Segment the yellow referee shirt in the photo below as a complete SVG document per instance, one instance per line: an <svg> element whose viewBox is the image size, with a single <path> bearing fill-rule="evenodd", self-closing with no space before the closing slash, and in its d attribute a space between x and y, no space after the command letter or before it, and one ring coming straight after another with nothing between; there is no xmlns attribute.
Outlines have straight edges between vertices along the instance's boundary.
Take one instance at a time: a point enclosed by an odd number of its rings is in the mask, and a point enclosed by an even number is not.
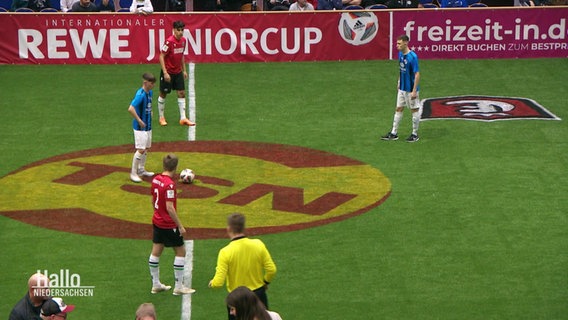
<svg viewBox="0 0 568 320"><path fill-rule="evenodd" d="M234 238L227 246L220 250L218 257L215 276L211 282L211 287L215 288L222 287L226 281L227 290L231 292L239 286L245 286L252 290L255 290L272 281L276 273L277 269L266 247L262 241L258 239L250 239L246 237Z"/></svg>

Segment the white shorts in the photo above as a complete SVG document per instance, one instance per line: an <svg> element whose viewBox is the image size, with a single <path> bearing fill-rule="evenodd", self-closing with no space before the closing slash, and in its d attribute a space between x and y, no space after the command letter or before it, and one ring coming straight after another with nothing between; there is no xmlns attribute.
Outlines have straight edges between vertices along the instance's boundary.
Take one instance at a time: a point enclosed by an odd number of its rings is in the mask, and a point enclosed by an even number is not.
<svg viewBox="0 0 568 320"><path fill-rule="evenodd" d="M407 107L411 109L417 109L421 107L420 99L419 96L419 92L417 92L417 95L415 99L411 99L411 92L401 91L403 90L398 90L397 103L397 107Z"/></svg>
<svg viewBox="0 0 568 320"><path fill-rule="evenodd" d="M148 149L151 147L152 141L152 131L133 130L134 134L135 145L135 149Z"/></svg>

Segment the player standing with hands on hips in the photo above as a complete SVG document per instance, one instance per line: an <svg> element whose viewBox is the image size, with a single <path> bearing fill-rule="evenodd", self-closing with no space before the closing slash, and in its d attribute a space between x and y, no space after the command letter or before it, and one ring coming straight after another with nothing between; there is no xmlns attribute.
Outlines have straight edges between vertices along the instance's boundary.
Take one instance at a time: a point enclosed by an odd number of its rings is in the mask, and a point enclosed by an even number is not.
<svg viewBox="0 0 568 320"><path fill-rule="evenodd" d="M167 122L164 115L166 96L173 90L177 90L177 99L180 115L179 125L195 126L195 124L186 117L185 81L188 77L184 60L184 52L187 44L187 40L183 35L185 24L181 21L175 21L173 24L173 34L168 37L165 43L161 48L159 59L161 68L160 79L160 92L158 100L159 120L160 125L166 126Z"/></svg>
<svg viewBox="0 0 568 320"><path fill-rule="evenodd" d="M159 260L165 246L166 247L173 247L175 255L173 266L175 281L174 295L181 295L193 293L195 290L183 286L183 276L185 265L185 257L186 253L184 245L184 236L186 231L177 214L177 192L176 185L173 179L176 173L178 162L177 156L173 154L167 154L163 159L163 167L164 171L153 178L151 187L152 201L154 212L152 219L153 229L153 241L152 250L149 259L149 267L152 280L152 286L151 293L158 293L164 291L170 290L171 286L162 284L160 280Z"/></svg>
<svg viewBox="0 0 568 320"><path fill-rule="evenodd" d="M399 124L403 117L404 107L408 107L412 113L412 134L405 140L408 142L415 142L419 140L418 133L419 124L421 115L420 110L421 105L419 97L420 83L420 74L417 54L408 48L409 37L406 35L402 35L397 38L397 48L399 52L399 68L400 70L398 84L398 89L397 104L391 131L380 138L383 140L398 140L397 132Z"/></svg>
<svg viewBox="0 0 568 320"><path fill-rule="evenodd" d="M145 166L147 154L147 149L151 148L152 138L152 103L153 89L156 79L151 73L144 73L142 77L143 81L142 87L138 89L127 111L134 117L132 124L134 133L135 147L136 150L133 156L130 178L132 181L138 183L142 181L141 176L151 177L155 174L145 170Z"/></svg>

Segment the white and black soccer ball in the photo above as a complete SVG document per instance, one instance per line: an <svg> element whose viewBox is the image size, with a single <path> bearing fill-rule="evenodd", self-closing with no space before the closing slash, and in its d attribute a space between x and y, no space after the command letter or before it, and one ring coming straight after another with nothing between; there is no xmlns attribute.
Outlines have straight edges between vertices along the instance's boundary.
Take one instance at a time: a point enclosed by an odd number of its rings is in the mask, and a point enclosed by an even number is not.
<svg viewBox="0 0 568 320"><path fill-rule="evenodd" d="M181 182L186 184L190 184L194 181L195 177L195 172L194 174L193 170L186 168L187 169L183 169L180 173L180 178Z"/></svg>

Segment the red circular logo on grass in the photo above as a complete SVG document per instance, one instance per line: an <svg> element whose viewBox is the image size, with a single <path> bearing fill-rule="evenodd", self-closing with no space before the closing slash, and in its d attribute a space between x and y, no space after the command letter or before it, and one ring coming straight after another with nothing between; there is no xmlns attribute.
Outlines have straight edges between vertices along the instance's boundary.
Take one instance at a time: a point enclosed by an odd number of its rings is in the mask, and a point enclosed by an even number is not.
<svg viewBox="0 0 568 320"><path fill-rule="evenodd" d="M254 235L297 230L339 221L364 213L381 204L391 193L391 183L383 173L367 164L350 158L304 147L254 142L222 141L158 142L149 151L146 170L161 172L163 155L174 152L180 159L178 171L188 167L196 173L194 184L178 184L178 215L188 230L190 239L226 238L226 218L230 213L239 212L247 215L247 234ZM150 191L151 177L140 183L132 183L129 178L133 147L124 145L70 153L43 160L26 166L0 179L0 214L30 224L55 230L90 235L118 238L151 239L151 219L153 212Z"/></svg>

